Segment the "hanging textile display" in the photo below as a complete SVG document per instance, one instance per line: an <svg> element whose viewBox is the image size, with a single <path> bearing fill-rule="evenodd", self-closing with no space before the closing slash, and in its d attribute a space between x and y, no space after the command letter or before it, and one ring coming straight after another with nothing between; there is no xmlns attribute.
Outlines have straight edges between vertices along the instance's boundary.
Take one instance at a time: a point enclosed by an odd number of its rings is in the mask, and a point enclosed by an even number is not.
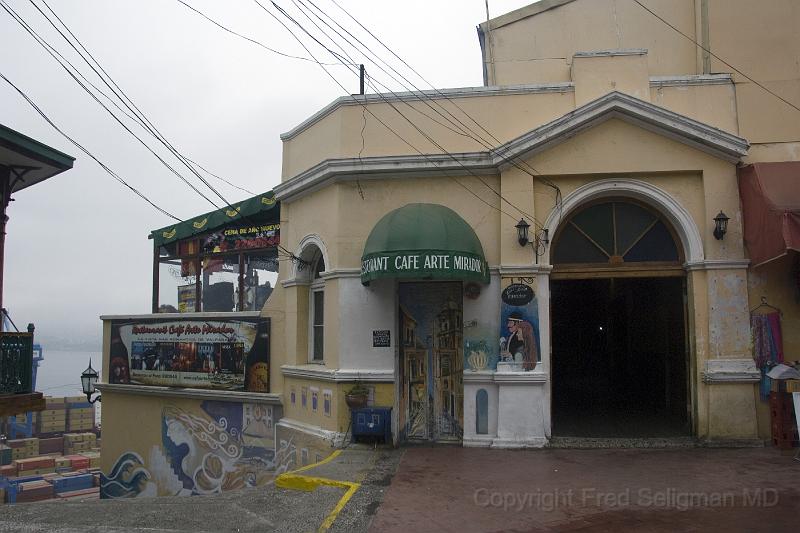
<svg viewBox="0 0 800 533"><path fill-rule="evenodd" d="M763 314L751 314L751 329L753 344L753 354L757 367L761 371L760 394L763 400L768 399L771 388L771 379L766 375L770 368L784 361L780 317L780 311Z"/></svg>

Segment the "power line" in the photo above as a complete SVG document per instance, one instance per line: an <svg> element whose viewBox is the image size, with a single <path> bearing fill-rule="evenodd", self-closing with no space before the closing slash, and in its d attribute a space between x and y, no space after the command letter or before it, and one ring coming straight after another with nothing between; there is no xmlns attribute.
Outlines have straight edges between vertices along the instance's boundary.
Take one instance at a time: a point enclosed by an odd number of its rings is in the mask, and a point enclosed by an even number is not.
<svg viewBox="0 0 800 533"><path fill-rule="evenodd" d="M556 191L556 208L561 210L561 192L559 187L539 172L526 161L522 160L518 164L514 158L504 156L501 152L508 152L509 148L503 148L503 143L456 102L438 89L415 69L351 14L334 0L330 0L344 13L375 40L435 91L440 97L449 102L492 139L499 146L500 150L495 149L484 137L470 128L451 112L434 99L431 99L434 103L452 117L467 130L478 136L481 140L471 137L491 151L499 155L504 162L512 165L523 172L529 175L534 179L538 179ZM371 53L409 83L424 97L427 97L420 89L387 62L379 58L375 53ZM348 33L369 50L368 46L343 28ZM308 0L312 5L314 1ZM535 217L531 217L536 222Z"/></svg>
<svg viewBox="0 0 800 533"><path fill-rule="evenodd" d="M89 90L67 66L57 57L57 52L53 52L54 48L48 43L29 25L21 17L17 12L2 0L0 0L0 6L33 37L35 41L47 51L56 61L85 92L110 114L113 119L118 123L141 144L169 170L187 184L187 185L217 208L219 207L201 192L158 154L138 136ZM77 70L72 64L67 61L73 69Z"/></svg>
<svg viewBox="0 0 800 533"><path fill-rule="evenodd" d="M368 46L315 5L313 1L309 0L308 2L340 28L367 49L373 57L385 64L423 95L422 99L410 90L411 94L445 119L458 128L458 125L427 102L424 97L425 95L412 82L370 50ZM418 132L427 140L432 144L438 148L445 154L456 159L448 151L406 116L378 90L376 89L377 96L381 99L402 117ZM541 227L542 225L534 216L527 213L506 198L498 191L479 176L472 174L492 192L524 216L530 218ZM351 46L357 50L359 49L346 37L328 23L315 14L320 21L330 28L341 38ZM465 132L464 135L471 138L487 149L493 150L493 147L484 139L475 137ZM457 120L459 124L467 130L476 135L479 135L470 129L462 122L434 100L436 104ZM533 175L517 164L511 158L506 158L499 154L503 160L510 163L519 169L527 173L533 177ZM408 89L405 85L385 69L376 63L377 67L392 78L396 82ZM288 17L313 39L319 43L315 38L296 21ZM314 22L315 26L332 41L335 40ZM391 94L396 97L398 96L385 85L378 83L383 87ZM420 111L401 99L401 102L412 109ZM372 76L371 80L376 80ZM299 1L304 4L303 0ZM292 1L297 5L296 1ZM428 116L424 113L421 114Z"/></svg>
<svg viewBox="0 0 800 533"><path fill-rule="evenodd" d="M115 99L110 96L80 72L80 70L55 48L48 43L37 33L34 38L38 37L40 41L39 44L45 46L47 51L51 54L55 54L60 58L61 62L68 64L77 75L98 94L104 98L109 103L149 134L155 138L153 134L146 126L141 119L122 107ZM186 159L209 175L235 188L252 195L257 194L247 189L242 187L210 171L197 162L186 156Z"/></svg>
<svg viewBox="0 0 800 533"><path fill-rule="evenodd" d="M183 155L169 142L131 99L114 80L85 46L81 42L63 21L44 0L42 2L85 53L101 71L102 75L85 56L41 9L33 0L29 0L30 2L95 73L101 80L123 104L127 108L141 119L157 140L163 145L188 169L219 198L230 207L230 203L186 161ZM220 207L192 186L195 191L217 208Z"/></svg>
<svg viewBox="0 0 800 533"><path fill-rule="evenodd" d="M332 80L354 100L357 104L362 106L368 113L399 139L427 159L431 158L421 151L404 138L377 116L364 104L358 101L356 97L348 92L344 86L320 63L320 66ZM254 0L264 11L281 24L304 49L308 52L310 56L315 58L313 54L297 35L281 20L264 6L257 1L259 0ZM464 188L479 200L492 208L497 210L515 220L515 217L488 202L455 178L448 174L445 175ZM286 16L290 21L294 19L273 2L273 5ZM456 158L456 162L464 168L469 173L475 176L473 172L465 167ZM316 40L312 35L312 39ZM320 43L321 46L326 47Z"/></svg>
<svg viewBox="0 0 800 533"><path fill-rule="evenodd" d="M221 29L235 36L242 38L268 51L284 57L315 63L314 59L294 55L277 50L272 48L257 40L237 32L223 25L199 10L183 1L184 0L176 0L190 10L196 13ZM328 66L338 66L338 63L329 63Z"/></svg>
<svg viewBox="0 0 800 533"><path fill-rule="evenodd" d="M798 111L800 111L800 107L782 97L768 88L764 85L731 64L701 44L653 11L638 0L632 0L637 4L656 18L676 32L694 44L701 49L706 52L743 77L759 87L766 92Z"/></svg>
<svg viewBox="0 0 800 533"><path fill-rule="evenodd" d="M181 223L182 220L159 206L138 190L129 184L95 156L56 125L34 101L1 72L0 76L5 81L25 99L42 118L71 143L93 160L106 172L120 183L160 212L165 215Z"/></svg>

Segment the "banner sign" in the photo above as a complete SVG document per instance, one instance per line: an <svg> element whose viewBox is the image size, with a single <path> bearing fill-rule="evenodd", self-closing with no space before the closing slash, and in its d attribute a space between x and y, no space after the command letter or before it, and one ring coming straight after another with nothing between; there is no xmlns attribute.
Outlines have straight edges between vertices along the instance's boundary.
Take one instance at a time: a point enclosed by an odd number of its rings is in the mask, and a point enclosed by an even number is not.
<svg viewBox="0 0 800 533"><path fill-rule="evenodd" d="M269 392L269 345L270 323L268 319L256 318L226 319L170 318L166 319L114 320L111 325L111 344L109 356L109 383L152 385L264 392Z"/></svg>
<svg viewBox="0 0 800 533"><path fill-rule="evenodd" d="M280 224L276 223L266 224L234 225L225 227L202 237L202 253L216 253L237 250L265 248L276 246L280 243Z"/></svg>
<svg viewBox="0 0 800 533"><path fill-rule="evenodd" d="M488 266L484 258L480 255L467 252L437 251L400 252L390 252L370 254L362 259L361 272L361 282L366 283L377 278L418 278L423 279L470 280L488 283Z"/></svg>

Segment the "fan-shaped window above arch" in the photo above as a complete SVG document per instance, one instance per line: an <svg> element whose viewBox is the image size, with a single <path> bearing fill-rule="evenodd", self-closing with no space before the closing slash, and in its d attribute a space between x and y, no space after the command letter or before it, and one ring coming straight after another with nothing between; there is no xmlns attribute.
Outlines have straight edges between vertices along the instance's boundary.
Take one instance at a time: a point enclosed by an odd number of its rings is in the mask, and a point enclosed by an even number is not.
<svg viewBox="0 0 800 533"><path fill-rule="evenodd" d="M579 211L563 224L554 242L552 261L554 265L580 264L621 265L631 263L667 263L676 264L681 261L681 254L672 233L664 221L653 211L634 203L623 201L610 201L589 206Z"/></svg>

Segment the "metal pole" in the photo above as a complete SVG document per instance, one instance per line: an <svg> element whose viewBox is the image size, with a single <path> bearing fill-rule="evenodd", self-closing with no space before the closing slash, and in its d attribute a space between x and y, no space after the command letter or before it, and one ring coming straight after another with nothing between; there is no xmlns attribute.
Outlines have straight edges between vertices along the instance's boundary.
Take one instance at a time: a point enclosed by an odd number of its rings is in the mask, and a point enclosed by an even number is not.
<svg viewBox="0 0 800 533"><path fill-rule="evenodd" d="M3 195L0 199L0 266L0 309L3 309L3 293L4 251L6 231L6 227L8 219L6 212L10 199L11 187L10 183L11 175L10 168L5 166L0 166L0 181L2 181L0 195ZM0 331L3 330L2 320L0 320Z"/></svg>
<svg viewBox="0 0 800 533"><path fill-rule="evenodd" d="M360 95L364 95L365 93L365 67L362 63L360 66Z"/></svg>
<svg viewBox="0 0 800 533"><path fill-rule="evenodd" d="M153 270L152 304L152 313L154 314L158 313L160 282L160 264L159 260L160 256L159 251L159 247L154 241Z"/></svg>

